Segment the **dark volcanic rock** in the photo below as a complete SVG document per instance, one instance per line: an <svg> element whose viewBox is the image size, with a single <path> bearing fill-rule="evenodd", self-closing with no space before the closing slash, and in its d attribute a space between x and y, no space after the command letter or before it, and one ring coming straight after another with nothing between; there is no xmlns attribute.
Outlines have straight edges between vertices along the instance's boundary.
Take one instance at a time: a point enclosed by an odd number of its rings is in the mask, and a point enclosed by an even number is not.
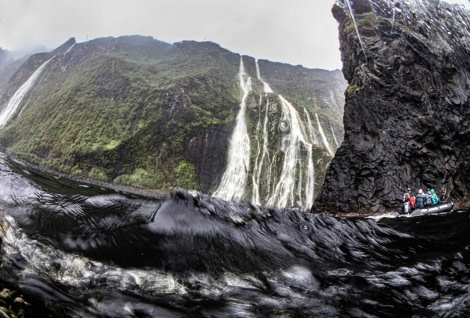
<svg viewBox="0 0 470 318"><path fill-rule="evenodd" d="M340 24L339 28L344 74L349 84L346 94L344 121L345 134L344 140L329 168L322 188L312 210L317 211L324 209L343 211L361 210L361 212L398 209L403 188L409 185L413 190L446 187L451 197L458 201L468 199L470 191L470 76L470 13L462 7L432 0L410 1L355 0L352 4L352 16L349 12L347 3L333 6L333 14Z"/></svg>
<svg viewBox="0 0 470 318"><path fill-rule="evenodd" d="M214 125L207 128L205 132L201 135L191 138L188 144L186 153L189 159L195 164L201 191L207 193L211 190L217 187L217 183L220 179L224 171L226 163L227 151L226 144L231 135L233 129L232 125L220 126Z"/></svg>

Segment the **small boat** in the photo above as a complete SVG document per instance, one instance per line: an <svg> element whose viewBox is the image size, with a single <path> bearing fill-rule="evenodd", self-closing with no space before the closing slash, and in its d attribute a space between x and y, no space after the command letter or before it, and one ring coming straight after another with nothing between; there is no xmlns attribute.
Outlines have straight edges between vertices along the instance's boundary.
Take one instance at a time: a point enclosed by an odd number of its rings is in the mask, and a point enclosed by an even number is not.
<svg viewBox="0 0 470 318"><path fill-rule="evenodd" d="M448 213L453 211L453 207L454 205L451 199L447 199L447 201L442 201L436 205L431 206L419 209L413 209L411 213L395 212L391 212L379 215L369 216L366 218L371 218L377 221L381 220L383 218L411 217L423 216L424 215L433 214Z"/></svg>
<svg viewBox="0 0 470 318"><path fill-rule="evenodd" d="M438 213L447 212L451 212L453 209L453 204L452 200L447 200L449 201L438 203L437 205L433 205L428 207L426 207L419 209L415 209L411 211L412 212L406 215L410 216L421 216L421 215Z"/></svg>

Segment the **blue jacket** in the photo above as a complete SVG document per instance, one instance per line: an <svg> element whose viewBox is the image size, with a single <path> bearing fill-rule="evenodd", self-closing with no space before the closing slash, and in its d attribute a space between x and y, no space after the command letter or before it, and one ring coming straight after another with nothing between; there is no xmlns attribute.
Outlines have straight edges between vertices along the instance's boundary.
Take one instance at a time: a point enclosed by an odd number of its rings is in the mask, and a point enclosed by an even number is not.
<svg viewBox="0 0 470 318"><path fill-rule="evenodd" d="M419 193L416 195L416 199L415 206L417 208L424 208L425 201L426 197L424 194Z"/></svg>

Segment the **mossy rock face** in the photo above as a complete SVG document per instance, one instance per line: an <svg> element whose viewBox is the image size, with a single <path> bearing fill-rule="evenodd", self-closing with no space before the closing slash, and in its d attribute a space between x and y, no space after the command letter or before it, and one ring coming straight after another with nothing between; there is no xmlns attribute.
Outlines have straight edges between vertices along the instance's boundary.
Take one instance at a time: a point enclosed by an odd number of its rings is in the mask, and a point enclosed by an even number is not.
<svg viewBox="0 0 470 318"><path fill-rule="evenodd" d="M38 79L27 93L6 126L0 130L0 146L7 151L31 162L67 173L110 182L167 191L174 186L209 192L217 186L226 166L228 146L239 108L241 91L238 78L240 55L230 52L213 43L188 41L172 44L165 43L149 37L127 36L115 38L103 38L78 44L72 39L53 52L33 55L8 78L10 84L1 83L3 97L1 107L5 107L10 97L42 63L51 59ZM340 71L309 70L301 67L255 59L243 56L247 72L253 79L253 88L248 100L247 123L251 139L255 140L260 111L259 100L266 102L262 84L256 77L256 62L267 82L294 105L306 124L306 112L313 119L316 113L324 126L329 127L325 136L332 143L334 133L340 145L343 136L342 118L345 82ZM279 135L278 124L279 109L274 101L268 110L272 116L269 128L271 136ZM274 141L270 141L269 150L278 151ZM322 163L320 171L324 170L331 158ZM0 73L0 79L7 78L6 73Z"/></svg>

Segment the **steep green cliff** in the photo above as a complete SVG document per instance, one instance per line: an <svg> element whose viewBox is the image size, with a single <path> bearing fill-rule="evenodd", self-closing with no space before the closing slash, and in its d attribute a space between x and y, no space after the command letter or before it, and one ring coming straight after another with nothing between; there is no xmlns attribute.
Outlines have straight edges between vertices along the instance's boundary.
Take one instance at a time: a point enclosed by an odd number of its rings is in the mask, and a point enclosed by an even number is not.
<svg viewBox="0 0 470 318"><path fill-rule="evenodd" d="M116 38L103 38L76 44L73 38L52 52L33 55L11 76L1 84L1 106L4 112L32 74L47 61L34 83L29 87L0 132L0 145L7 151L31 162L73 175L78 175L113 183L154 189L165 192L172 187L180 187L210 192L216 188L226 167L229 140L233 130L240 103L241 90L238 79L241 56L210 42L184 42L169 44L148 37L127 36ZM312 141L315 150L316 182L322 182L326 167L331 160L331 154L341 143L343 134L342 121L345 81L339 71L310 70L302 67L256 60L243 56L246 71L253 79L253 86L248 101L247 127L254 141L260 116L259 106L266 97L261 81L257 77L257 64L264 80L268 82L276 93L280 94L296 107L307 127L307 112L313 122L318 115L327 140L324 144L317 137L316 144ZM279 122L270 118L271 136L279 136ZM273 96L271 109L275 119L280 104L279 97ZM279 138L269 138L270 149L276 150ZM256 150L252 149L252 160L255 161Z"/></svg>

